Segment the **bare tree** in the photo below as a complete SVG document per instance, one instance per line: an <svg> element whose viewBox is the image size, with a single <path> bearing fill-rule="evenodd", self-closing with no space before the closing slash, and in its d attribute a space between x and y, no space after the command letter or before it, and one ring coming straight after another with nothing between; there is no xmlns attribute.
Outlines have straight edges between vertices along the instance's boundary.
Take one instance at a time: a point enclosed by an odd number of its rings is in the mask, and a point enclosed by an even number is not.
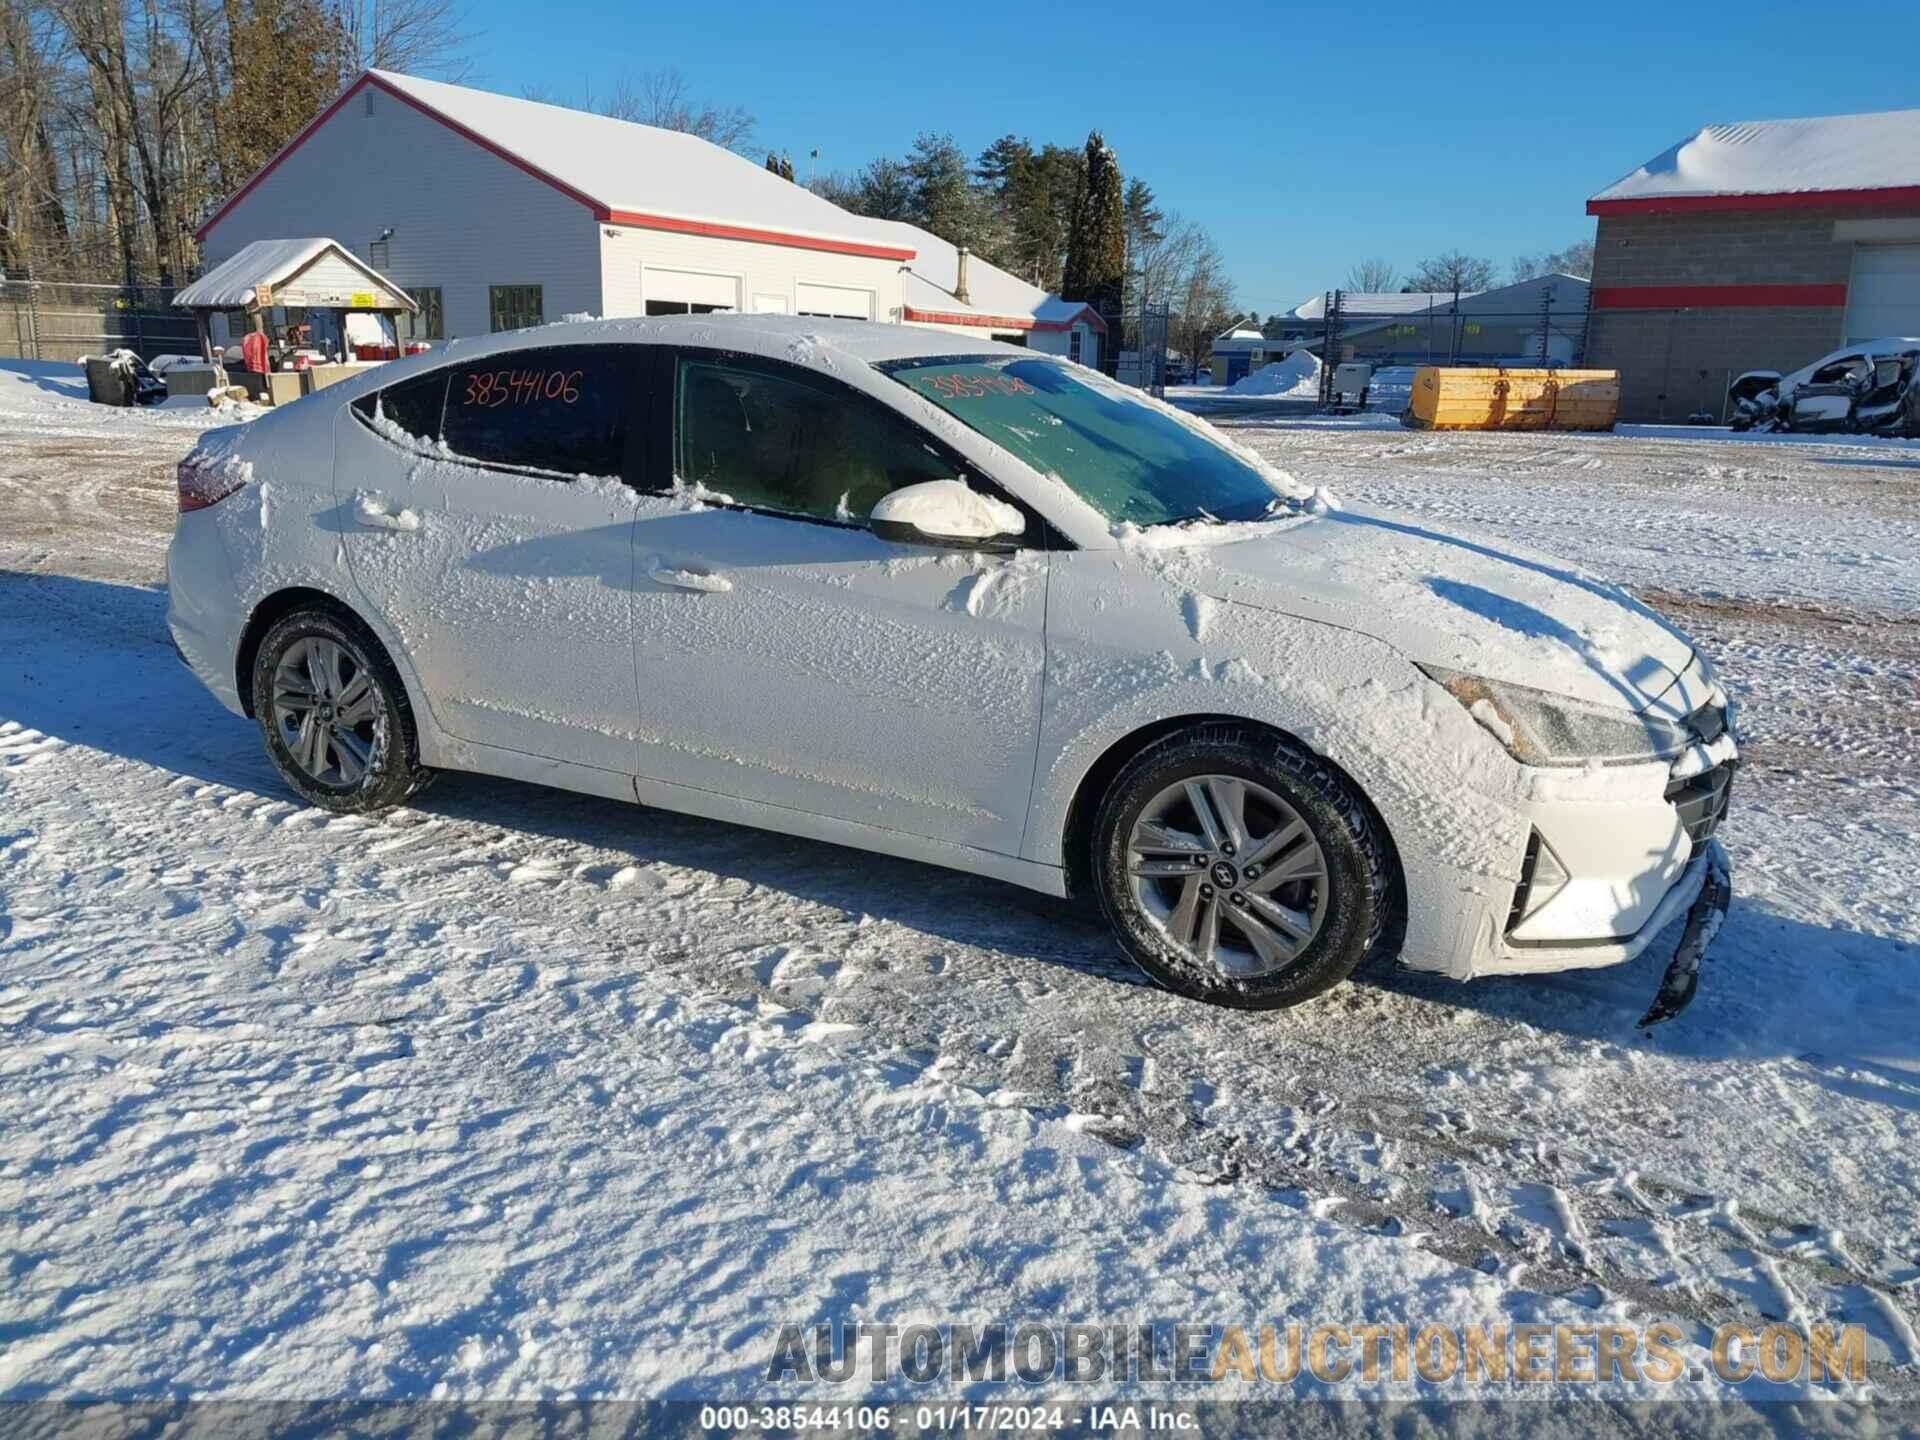
<svg viewBox="0 0 1920 1440"><path fill-rule="evenodd" d="M1586 279L1591 277L1594 259L1594 242L1590 239L1582 239L1561 250L1537 256L1516 256L1510 267L1510 278L1514 283L1548 274L1561 274Z"/></svg>
<svg viewBox="0 0 1920 1440"><path fill-rule="evenodd" d="M661 69L619 79L606 102L584 106L614 118L695 135L722 147L744 153L752 141L757 121L744 107L718 105L694 96L685 77L676 69Z"/></svg>
<svg viewBox="0 0 1920 1440"><path fill-rule="evenodd" d="M1392 292L1397 277L1394 265L1386 259L1376 257L1363 260L1350 267L1345 278L1344 287L1349 291L1378 294Z"/></svg>
<svg viewBox="0 0 1920 1440"><path fill-rule="evenodd" d="M335 0L345 43L343 83L366 69L379 68L459 82L471 76L473 64L466 52L473 38L466 28L466 17L457 0Z"/></svg>
<svg viewBox="0 0 1920 1440"><path fill-rule="evenodd" d="M1408 289L1418 292L1475 292L1491 287L1495 274L1495 265L1489 260L1455 251L1451 251L1423 261L1408 278Z"/></svg>
<svg viewBox="0 0 1920 1440"><path fill-rule="evenodd" d="M1227 275L1225 260L1209 235L1195 228L1190 237L1191 248L1171 294L1170 334L1173 345L1196 367L1210 351L1212 339L1236 319L1238 314L1233 287Z"/></svg>

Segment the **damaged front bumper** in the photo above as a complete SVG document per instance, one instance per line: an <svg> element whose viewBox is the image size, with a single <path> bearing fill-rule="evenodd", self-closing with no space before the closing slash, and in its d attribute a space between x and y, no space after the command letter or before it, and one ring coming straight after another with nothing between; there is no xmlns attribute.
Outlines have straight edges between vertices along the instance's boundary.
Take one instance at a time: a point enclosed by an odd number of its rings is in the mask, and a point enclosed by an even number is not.
<svg viewBox="0 0 1920 1440"><path fill-rule="evenodd" d="M1643 1029L1669 1020L1686 1008L1697 994L1699 968L1706 951L1717 935L1732 899L1730 861L1722 844L1714 838L1688 868L1699 866L1705 870L1699 891L1687 913L1686 927L1654 1000L1638 1023Z"/></svg>

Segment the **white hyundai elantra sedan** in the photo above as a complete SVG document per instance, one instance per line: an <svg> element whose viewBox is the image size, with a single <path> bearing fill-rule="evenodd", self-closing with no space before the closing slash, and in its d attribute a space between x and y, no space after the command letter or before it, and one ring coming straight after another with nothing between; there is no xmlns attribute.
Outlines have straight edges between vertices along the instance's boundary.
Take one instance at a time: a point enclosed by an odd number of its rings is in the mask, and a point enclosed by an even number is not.
<svg viewBox="0 0 1920 1440"><path fill-rule="evenodd" d="M286 783L310 804L355 813L400 804L444 768L513 777L961 869L1057 895L1094 896L1126 953L1158 982L1189 997L1246 1008L1291 1005L1329 988L1375 952L1461 978L1629 961L1683 913L1690 923L1649 1021L1683 1006L1728 896L1726 857L1715 839L1737 758L1726 697L1690 641L1622 592L1552 558L1349 507L1301 487L1205 425L1071 363L1015 347L899 325L746 316L556 324L387 365L203 441L179 469L180 514L169 555L170 629L185 660L227 708L253 718Z"/></svg>

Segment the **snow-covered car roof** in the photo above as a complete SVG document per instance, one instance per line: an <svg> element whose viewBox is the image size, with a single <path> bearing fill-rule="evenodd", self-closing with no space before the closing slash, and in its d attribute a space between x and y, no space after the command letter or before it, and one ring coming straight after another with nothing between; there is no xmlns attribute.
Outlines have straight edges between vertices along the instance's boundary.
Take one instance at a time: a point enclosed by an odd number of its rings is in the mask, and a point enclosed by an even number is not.
<svg viewBox="0 0 1920 1440"><path fill-rule="evenodd" d="M823 351L867 364L918 357L990 354L1045 360L1057 358L1027 348L950 332L896 324L763 314L718 314L566 321L518 331L454 340L425 357L437 361L549 345L625 341L716 347L817 365Z"/></svg>
<svg viewBox="0 0 1920 1440"><path fill-rule="evenodd" d="M1871 190L1920 186L1920 108L1872 113L1707 125L1591 197L1589 205L1671 198Z"/></svg>

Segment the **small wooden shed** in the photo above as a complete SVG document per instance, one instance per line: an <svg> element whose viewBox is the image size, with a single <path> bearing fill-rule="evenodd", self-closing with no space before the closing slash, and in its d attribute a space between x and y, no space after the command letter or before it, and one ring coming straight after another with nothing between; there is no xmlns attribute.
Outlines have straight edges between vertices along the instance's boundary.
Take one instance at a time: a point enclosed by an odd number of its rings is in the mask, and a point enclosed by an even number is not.
<svg viewBox="0 0 1920 1440"><path fill-rule="evenodd" d="M418 312L415 302L400 288L332 238L314 237L254 241L175 294L174 305L193 312L204 359L213 360L209 319L214 312L244 310L254 330L265 331L267 312L278 306L337 311L343 334L345 314L366 313L389 316Z"/></svg>

